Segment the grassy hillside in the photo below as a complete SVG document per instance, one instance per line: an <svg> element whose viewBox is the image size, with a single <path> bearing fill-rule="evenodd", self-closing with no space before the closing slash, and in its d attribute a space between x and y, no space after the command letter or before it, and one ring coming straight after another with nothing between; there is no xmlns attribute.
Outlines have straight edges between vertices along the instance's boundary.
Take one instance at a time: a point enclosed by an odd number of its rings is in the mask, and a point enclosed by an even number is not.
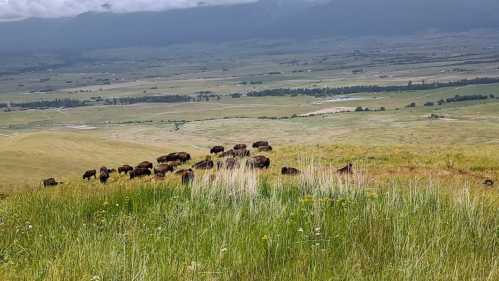
<svg viewBox="0 0 499 281"><path fill-rule="evenodd" d="M395 177L391 184L379 186L371 182L366 169L349 178L339 177L320 166L309 166L301 177L271 180L265 175L239 169L234 174L220 173L215 178L198 174L192 187L179 186L177 178L163 182L136 181L132 183L120 178L107 186L72 184L50 190L15 195L0 202L0 279L5 280L460 280L499 280L499 211L495 202L466 188L466 181L457 181L451 186L428 180L397 181Z"/></svg>

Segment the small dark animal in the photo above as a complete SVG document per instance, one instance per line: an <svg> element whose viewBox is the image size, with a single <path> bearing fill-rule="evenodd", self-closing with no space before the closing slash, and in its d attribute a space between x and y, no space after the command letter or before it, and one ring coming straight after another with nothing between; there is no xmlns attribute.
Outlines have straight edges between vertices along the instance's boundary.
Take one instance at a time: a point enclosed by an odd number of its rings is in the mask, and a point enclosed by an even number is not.
<svg viewBox="0 0 499 281"><path fill-rule="evenodd" d="M45 187L49 187L56 186L62 183L57 182L54 178L51 178L43 180L43 186Z"/></svg>
<svg viewBox="0 0 499 281"><path fill-rule="evenodd" d="M163 176L167 173L169 172L173 172L174 171L174 167L167 164L161 164L155 168L154 169L154 173L155 175L162 174Z"/></svg>
<svg viewBox="0 0 499 281"><path fill-rule="evenodd" d="M234 158L228 158L225 162L226 166L225 166L227 170L232 170L240 167L240 164L238 160Z"/></svg>
<svg viewBox="0 0 499 281"><path fill-rule="evenodd" d="M482 183L486 186L492 186L494 185L494 181L490 179L487 179Z"/></svg>
<svg viewBox="0 0 499 281"><path fill-rule="evenodd" d="M206 170L211 169L214 167L214 162L212 160L208 159L206 160L204 160L197 163L192 166L195 169L202 169Z"/></svg>
<svg viewBox="0 0 499 281"><path fill-rule="evenodd" d="M118 173L120 174L124 173L127 174L132 171L133 171L133 167L132 167L129 165L124 165L118 168Z"/></svg>
<svg viewBox="0 0 499 281"><path fill-rule="evenodd" d="M109 169L105 167L101 167L100 172L99 179L102 184L105 184L109 178L110 177L109 173Z"/></svg>
<svg viewBox="0 0 499 281"><path fill-rule="evenodd" d="M252 147L254 148L258 148L266 146L270 146L268 141L258 141L254 143L253 143Z"/></svg>
<svg viewBox="0 0 499 281"><path fill-rule="evenodd" d="M352 168L353 166L350 162L349 164L342 168L337 170L338 173L343 174L352 174L353 172L353 168Z"/></svg>
<svg viewBox="0 0 499 281"><path fill-rule="evenodd" d="M181 174L181 176L182 184L187 185L191 184L193 182L194 178L194 173L192 169L187 169L189 170L184 170Z"/></svg>
<svg viewBox="0 0 499 281"><path fill-rule="evenodd" d="M272 147L273 146L259 146L258 149L259 152L269 152L273 150Z"/></svg>
<svg viewBox="0 0 499 281"><path fill-rule="evenodd" d="M297 175L301 174L301 171L295 168L291 167L283 167L281 170L281 174L284 175Z"/></svg>
<svg viewBox="0 0 499 281"><path fill-rule="evenodd" d="M250 155L250 151L246 149L240 149L238 150L233 150L233 155L231 156L236 157L241 157L239 158L249 157Z"/></svg>
<svg viewBox="0 0 499 281"><path fill-rule="evenodd" d="M153 163L152 163L148 161L144 161L140 163L136 168L140 168L151 169L153 168Z"/></svg>
<svg viewBox="0 0 499 281"><path fill-rule="evenodd" d="M191 155L189 153L185 152L178 152L177 155L177 159L175 160L181 161L179 162L183 163L187 162L191 160Z"/></svg>
<svg viewBox="0 0 499 281"><path fill-rule="evenodd" d="M93 170L89 170L84 173L83 177L84 181L85 179L89 181L91 178L92 177L96 178L97 171L95 169Z"/></svg>
<svg viewBox="0 0 499 281"><path fill-rule="evenodd" d="M238 150L247 149L247 145L245 144L236 144L233 148L234 150Z"/></svg>
<svg viewBox="0 0 499 281"><path fill-rule="evenodd" d="M246 164L248 168L268 169L270 165L270 159L264 156L263 156L259 155L261 156L256 156L248 160Z"/></svg>
<svg viewBox="0 0 499 281"><path fill-rule="evenodd" d="M140 168L138 167L129 173L130 179L133 179L139 177L149 176L151 175L151 171L149 169L145 168Z"/></svg>
<svg viewBox="0 0 499 281"><path fill-rule="evenodd" d="M210 149L210 154L216 154L223 153L225 150L226 149L222 146L215 146Z"/></svg>
<svg viewBox="0 0 499 281"><path fill-rule="evenodd" d="M113 168L112 169L108 169L108 172L109 174L116 173L117 170Z"/></svg>

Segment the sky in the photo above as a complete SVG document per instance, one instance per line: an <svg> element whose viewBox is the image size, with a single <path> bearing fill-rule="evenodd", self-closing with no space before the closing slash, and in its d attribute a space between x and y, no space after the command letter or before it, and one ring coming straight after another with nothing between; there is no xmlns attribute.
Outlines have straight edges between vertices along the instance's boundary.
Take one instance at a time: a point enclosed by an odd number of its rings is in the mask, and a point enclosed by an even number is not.
<svg viewBox="0 0 499 281"><path fill-rule="evenodd" d="M179 8L185 8L205 5L232 4L250 2L254 2L257 0L0 0L0 20L9 20L26 18L31 17L40 17L47 18L73 16L90 11L97 12L109 11L118 13L142 11L158 11Z"/></svg>

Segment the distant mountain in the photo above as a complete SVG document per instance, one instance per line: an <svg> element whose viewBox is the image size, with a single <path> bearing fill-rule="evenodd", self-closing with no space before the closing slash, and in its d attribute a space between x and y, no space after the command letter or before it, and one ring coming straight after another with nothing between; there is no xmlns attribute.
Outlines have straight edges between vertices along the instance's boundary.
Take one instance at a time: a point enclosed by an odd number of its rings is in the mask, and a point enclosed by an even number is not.
<svg viewBox="0 0 499 281"><path fill-rule="evenodd" d="M331 36L384 35L422 32L430 30L461 31L478 28L499 28L499 0L339 0L312 2L301 0L262 0L256 3L222 6L208 6L159 12L146 12L123 14L99 13L88 13L72 18L46 19L29 19L22 21L0 23L0 52L21 52L43 50L64 50L75 51L83 49L126 47L137 46L158 46L175 43L184 43L202 41L214 42L258 38L306 38L322 36Z"/></svg>

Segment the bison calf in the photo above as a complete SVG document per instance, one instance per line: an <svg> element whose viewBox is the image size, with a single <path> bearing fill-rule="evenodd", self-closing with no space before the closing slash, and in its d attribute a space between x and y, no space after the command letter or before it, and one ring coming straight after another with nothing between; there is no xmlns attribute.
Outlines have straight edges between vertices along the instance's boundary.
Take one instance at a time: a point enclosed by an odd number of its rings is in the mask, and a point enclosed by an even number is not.
<svg viewBox="0 0 499 281"><path fill-rule="evenodd" d="M253 143L252 147L254 148L258 148L266 146L270 146L268 141L258 141L254 143Z"/></svg>
<svg viewBox="0 0 499 281"><path fill-rule="evenodd" d="M161 164L154 169L154 173L155 175L159 175L162 174L163 176L167 173L169 172L173 172L174 171L174 167L168 164Z"/></svg>
<svg viewBox="0 0 499 281"><path fill-rule="evenodd" d="M247 145L245 144L236 144L233 148L234 150L238 150L247 149Z"/></svg>
<svg viewBox="0 0 499 281"><path fill-rule="evenodd" d="M150 169L154 168L153 167L153 163L152 163L148 161L145 161L141 162L138 166L137 164L137 168Z"/></svg>
<svg viewBox="0 0 499 281"><path fill-rule="evenodd" d="M226 149L222 146L215 146L210 149L210 154L216 154L223 153L225 150Z"/></svg>

